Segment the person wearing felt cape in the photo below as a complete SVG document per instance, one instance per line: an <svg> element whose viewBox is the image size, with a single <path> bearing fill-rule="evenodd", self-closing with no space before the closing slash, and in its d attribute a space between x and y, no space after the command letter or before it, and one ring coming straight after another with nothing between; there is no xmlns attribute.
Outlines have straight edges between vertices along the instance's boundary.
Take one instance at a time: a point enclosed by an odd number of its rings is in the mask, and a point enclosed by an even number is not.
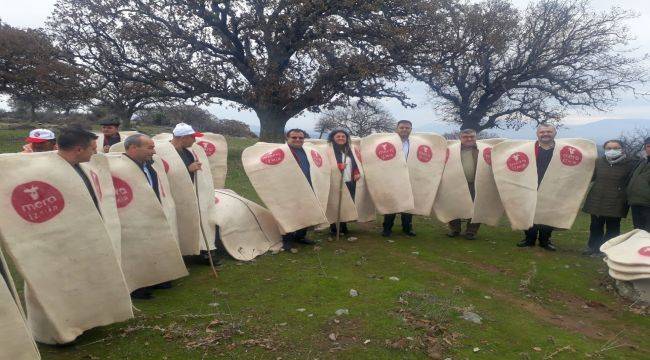
<svg viewBox="0 0 650 360"><path fill-rule="evenodd" d="M328 134L328 142L329 142L336 161L336 165L343 178L342 180L353 202L355 197L356 182L362 177L350 146L350 136L344 129L336 129ZM348 232L347 223L344 221L340 221L340 233L347 234ZM337 232L336 222L330 224L330 233L335 235ZM340 220L340 214L337 214L337 220ZM342 188L338 191L345 191Z"/></svg>

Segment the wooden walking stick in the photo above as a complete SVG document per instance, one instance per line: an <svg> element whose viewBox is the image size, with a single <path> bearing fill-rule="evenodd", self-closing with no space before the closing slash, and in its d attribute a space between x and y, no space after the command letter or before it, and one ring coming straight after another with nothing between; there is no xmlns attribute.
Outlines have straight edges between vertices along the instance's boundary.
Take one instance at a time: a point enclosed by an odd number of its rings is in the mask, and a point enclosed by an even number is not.
<svg viewBox="0 0 650 360"><path fill-rule="evenodd" d="M347 153L345 151L342 155L342 164L337 164L341 176L339 184L338 205L337 214L336 229L337 227L336 234L336 240L338 241L340 238L340 218L341 214L342 198L344 179L344 172L347 165L346 161L346 157Z"/></svg>

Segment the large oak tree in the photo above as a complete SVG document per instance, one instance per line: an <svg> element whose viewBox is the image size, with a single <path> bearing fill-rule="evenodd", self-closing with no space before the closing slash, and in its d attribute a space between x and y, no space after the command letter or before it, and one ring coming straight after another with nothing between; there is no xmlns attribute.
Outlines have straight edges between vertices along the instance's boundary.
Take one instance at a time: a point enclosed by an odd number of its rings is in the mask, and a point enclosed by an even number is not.
<svg viewBox="0 0 650 360"><path fill-rule="evenodd" d="M99 68L118 69L113 73L124 79L152 86L171 96L202 101L215 99L231 101L241 108L255 111L261 123L261 139L281 141L286 121L306 110L316 111L345 104L352 98L370 98L395 97L407 105L406 96L392 85L402 77L396 66L400 59L390 55L388 49L404 47L395 43L408 28L409 22L404 20L412 13L413 0L241 0L225 1L211 0L59 0L49 23L51 31L57 35L59 43L70 49L81 63L94 64Z"/></svg>
<svg viewBox="0 0 650 360"><path fill-rule="evenodd" d="M459 3L450 7L446 20L441 22L437 12L430 14L425 11L418 13L417 21L422 30L411 34L411 40L418 48L397 54L407 60L406 68L412 76L428 85L435 98L436 104L448 120L460 124L462 128L484 129L498 127L519 127L528 121L547 122L560 121L565 111L570 108L606 110L615 104L621 92L634 89L635 85L645 80L645 74L639 66L639 60L631 56L626 46L631 37L624 24L633 14L616 8L603 12L593 11L586 0L539 0L520 12L507 0L488 0L478 3ZM425 36L428 27L444 33L442 40Z"/></svg>

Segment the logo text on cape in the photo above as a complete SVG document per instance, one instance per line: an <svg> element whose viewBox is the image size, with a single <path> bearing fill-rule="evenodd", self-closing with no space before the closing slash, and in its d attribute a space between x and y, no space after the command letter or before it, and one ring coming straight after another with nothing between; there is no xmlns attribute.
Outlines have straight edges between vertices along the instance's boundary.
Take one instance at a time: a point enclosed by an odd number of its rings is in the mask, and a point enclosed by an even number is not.
<svg viewBox="0 0 650 360"><path fill-rule="evenodd" d="M278 148L270 152L268 152L262 155L260 159L262 163L269 165L276 165L282 162L285 156L284 151L283 153L282 149Z"/></svg>
<svg viewBox="0 0 650 360"><path fill-rule="evenodd" d="M312 149L310 153L311 153L312 158L316 166L320 168L322 166L323 160L320 154L316 151Z"/></svg>
<svg viewBox="0 0 650 360"><path fill-rule="evenodd" d="M375 153L378 158L384 161L387 161L393 159L396 155L396 149L394 145L389 142L384 142L377 145Z"/></svg>
<svg viewBox="0 0 650 360"><path fill-rule="evenodd" d="M511 154L507 161L507 165L508 169L514 172L522 172L528 167L529 163L529 158L525 153L521 152L516 152Z"/></svg>
<svg viewBox="0 0 650 360"><path fill-rule="evenodd" d="M200 141L196 143L203 148L205 152L208 157L213 155L216 151L216 147L213 143L206 141Z"/></svg>
<svg viewBox="0 0 650 360"><path fill-rule="evenodd" d="M417 150L417 156L418 160L424 163L431 161L433 154L431 147L427 145L420 145Z"/></svg>
<svg viewBox="0 0 650 360"><path fill-rule="evenodd" d="M39 181L32 181L17 186L12 193L11 201L15 210L24 220L34 223L42 223L53 218L63 210L65 203L63 196L60 191L45 182Z"/></svg>
<svg viewBox="0 0 650 360"><path fill-rule="evenodd" d="M560 158L562 163L567 166L575 166L581 163L582 159L582 154L579 149L572 146L567 145L562 148L560 152Z"/></svg>
<svg viewBox="0 0 650 360"><path fill-rule="evenodd" d="M123 208L130 204L133 198L133 193L131 188L128 183L121 179L114 176L112 177L115 190L117 208Z"/></svg>
<svg viewBox="0 0 650 360"><path fill-rule="evenodd" d="M491 158L491 154L492 148L490 147L486 147L483 151L483 157L486 163L491 166L492 165Z"/></svg>

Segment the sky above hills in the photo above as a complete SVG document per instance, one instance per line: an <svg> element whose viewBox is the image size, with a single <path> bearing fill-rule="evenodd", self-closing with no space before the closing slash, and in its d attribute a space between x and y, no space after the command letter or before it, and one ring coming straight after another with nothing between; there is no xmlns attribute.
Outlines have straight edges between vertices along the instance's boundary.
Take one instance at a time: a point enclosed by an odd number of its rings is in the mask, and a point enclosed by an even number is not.
<svg viewBox="0 0 650 360"><path fill-rule="evenodd" d="M434 111L431 102L431 97L425 84L414 82L405 82L398 85L406 92L417 107L413 109L408 109L401 106L399 102L391 100L382 100L381 103L398 119L409 119L413 121L415 129L425 129L444 126L442 116ZM605 119L650 119L650 97L644 98L637 97L630 93L621 94L621 100L618 105L609 111L605 112L592 111L588 112L576 111L569 113L565 120L566 125L575 126ZM647 26L650 22L650 0L592 0L592 7L598 11L607 10L613 6L637 12L638 17L627 22L629 30L636 38L631 45L639 56L650 52L650 33ZM17 27L42 27L53 8L55 0L0 0L0 17L4 22ZM240 120L256 127L259 123L254 112L248 111L239 111L230 104L208 106L209 110L221 118L228 118ZM288 127L302 127L310 131L320 115L307 112L289 121ZM515 5L522 9L527 6L529 0L512 0ZM650 94L650 85L639 90ZM647 61L646 66L650 65Z"/></svg>

